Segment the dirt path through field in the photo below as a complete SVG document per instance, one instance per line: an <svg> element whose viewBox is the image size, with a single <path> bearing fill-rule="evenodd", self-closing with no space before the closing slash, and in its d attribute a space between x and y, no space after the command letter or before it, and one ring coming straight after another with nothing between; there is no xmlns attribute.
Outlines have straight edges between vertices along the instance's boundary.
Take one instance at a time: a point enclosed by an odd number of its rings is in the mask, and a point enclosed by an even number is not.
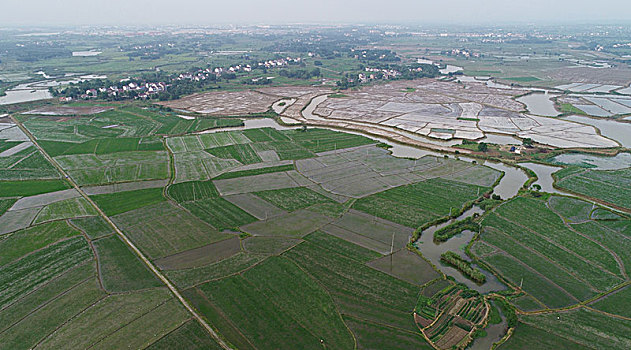
<svg viewBox="0 0 631 350"><path fill-rule="evenodd" d="M151 262L134 244L76 183L53 158L49 156L26 127L16 118L11 115L13 121L28 137L43 155L64 177L95 209L103 219L105 219L127 246L132 249L141 260L167 287L180 302L206 330L223 349L229 350L233 349L227 343L223 341L215 331L189 304L182 296L176 288Z"/></svg>

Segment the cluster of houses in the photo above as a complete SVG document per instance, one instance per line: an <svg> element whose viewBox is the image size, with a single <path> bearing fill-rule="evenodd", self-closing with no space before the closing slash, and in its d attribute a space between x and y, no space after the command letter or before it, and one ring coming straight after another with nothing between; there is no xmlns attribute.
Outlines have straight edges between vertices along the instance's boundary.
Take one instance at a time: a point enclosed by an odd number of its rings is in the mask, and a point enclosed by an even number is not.
<svg viewBox="0 0 631 350"><path fill-rule="evenodd" d="M154 83L152 82L147 82L143 84L131 82L127 83L125 82L129 79L124 79L120 82L127 84L120 86L111 86L106 88L104 87L96 89L89 89L85 90L85 93L78 96L82 99L89 99L96 98L100 94L105 94L108 96L114 97L122 95L129 95L130 92L134 92L137 99L148 99L153 95L167 90L168 85L163 82ZM60 102L67 102L72 101L72 97L59 97Z"/></svg>
<svg viewBox="0 0 631 350"><path fill-rule="evenodd" d="M365 70L368 73L359 73L358 76L359 81L363 83L370 80L385 79L389 79L397 77L401 75L399 71L392 69L386 69L372 68L366 67Z"/></svg>
<svg viewBox="0 0 631 350"><path fill-rule="evenodd" d="M254 64L254 66L247 64L234 65L226 68L220 67L201 69L192 73L183 73L178 76L176 80L188 80L201 81L207 79L211 74L219 77L224 73L251 72L255 67L264 68L275 68L284 67L293 64L298 64L302 62L301 58L284 57L284 58L262 61Z"/></svg>
<svg viewBox="0 0 631 350"><path fill-rule="evenodd" d="M466 49L453 49L449 52L447 52L448 55L455 56L461 56L466 58L475 57L473 58L478 58L481 56L480 53L474 52L472 52Z"/></svg>

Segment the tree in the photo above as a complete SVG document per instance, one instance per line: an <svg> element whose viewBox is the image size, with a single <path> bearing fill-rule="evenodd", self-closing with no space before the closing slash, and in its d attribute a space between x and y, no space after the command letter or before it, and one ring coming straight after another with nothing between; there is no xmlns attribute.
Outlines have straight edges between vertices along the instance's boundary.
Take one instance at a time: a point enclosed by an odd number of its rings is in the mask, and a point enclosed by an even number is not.
<svg viewBox="0 0 631 350"><path fill-rule="evenodd" d="M479 142L477 149L478 147L478 151L483 152L487 152L488 148L488 144L483 142L481 142L480 144Z"/></svg>

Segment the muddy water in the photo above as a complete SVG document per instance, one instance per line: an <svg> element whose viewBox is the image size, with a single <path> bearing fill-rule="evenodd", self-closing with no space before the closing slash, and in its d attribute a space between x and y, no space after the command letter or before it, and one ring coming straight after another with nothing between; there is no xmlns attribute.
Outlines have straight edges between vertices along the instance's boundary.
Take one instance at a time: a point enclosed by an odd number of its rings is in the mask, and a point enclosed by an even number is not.
<svg viewBox="0 0 631 350"><path fill-rule="evenodd" d="M554 95L546 93L533 93L516 99L516 100L525 104L528 111L531 114L542 116L551 116L549 117L557 116L560 114L554 107L554 103L549 99L560 95Z"/></svg>
<svg viewBox="0 0 631 350"><path fill-rule="evenodd" d="M494 188L493 193L498 195L505 200L514 197L522 186L528 179L528 177L524 171L518 168L507 165L503 163L486 161L478 163L492 168L504 172L505 174L500 181L500 183Z"/></svg>
<svg viewBox="0 0 631 350"><path fill-rule="evenodd" d="M272 104L272 108L275 113L280 114L284 112L286 108L287 108L297 101L296 99L282 99Z"/></svg>
<svg viewBox="0 0 631 350"><path fill-rule="evenodd" d="M505 334L507 330L508 325L505 317L500 308L497 308L500 314L501 318L501 322L498 324L489 325L484 329L488 334L484 337L476 339L467 349L474 350L489 350L495 342L499 341Z"/></svg>
<svg viewBox="0 0 631 350"><path fill-rule="evenodd" d="M391 127L373 123L349 120L344 120L344 122L350 125L355 125L368 127L374 130L381 130L389 132L393 132L417 141L442 146L451 146L461 144L462 140L457 139L443 140L428 137L407 131ZM310 120L326 121L327 119L313 113L317 106L327 99L326 94L313 99L306 108L302 111L302 115L305 119Z"/></svg>
<svg viewBox="0 0 631 350"><path fill-rule="evenodd" d="M560 154L553 158L553 162L562 164L571 165L587 166L601 170L614 170L631 167L631 153L620 153L613 157L598 156L594 155L577 153Z"/></svg>
<svg viewBox="0 0 631 350"><path fill-rule="evenodd" d="M440 260L441 254L447 251L452 251L458 254L467 260L472 260L464 253L464 247L474 238L474 232L466 230L460 234L453 237L446 242L440 243L434 243L433 236L435 231L455 221L461 220L474 215L475 213L482 214L483 210L474 206L457 218L441 224L433 226L423 231L420 238L415 245L421 252L425 258L432 262L435 266L448 276L452 276L455 280L466 285L470 288L482 293L487 293L493 291L498 291L506 289L506 286L501 283L494 275L487 271L481 270L486 277L486 283L479 285L465 277L460 271L450 266L443 264Z"/></svg>
<svg viewBox="0 0 631 350"><path fill-rule="evenodd" d="M609 138L617 141L624 147L631 148L631 123L623 123L611 120L603 119L597 119L581 116L573 115L562 119L581 123L591 125L599 129L602 135Z"/></svg>
<svg viewBox="0 0 631 350"><path fill-rule="evenodd" d="M562 194L563 192L553 187L554 180L552 174L562 169L561 167L555 166L546 165L534 163L520 163L520 165L525 167L535 172L538 178L533 184L537 184L541 186L541 191L545 192L552 193Z"/></svg>
<svg viewBox="0 0 631 350"><path fill-rule="evenodd" d="M0 105L3 105L19 103L28 102L46 99L52 98L52 95L46 90L35 90L31 89L21 90L14 90L13 89L5 91L6 95L1 97L0 98Z"/></svg>

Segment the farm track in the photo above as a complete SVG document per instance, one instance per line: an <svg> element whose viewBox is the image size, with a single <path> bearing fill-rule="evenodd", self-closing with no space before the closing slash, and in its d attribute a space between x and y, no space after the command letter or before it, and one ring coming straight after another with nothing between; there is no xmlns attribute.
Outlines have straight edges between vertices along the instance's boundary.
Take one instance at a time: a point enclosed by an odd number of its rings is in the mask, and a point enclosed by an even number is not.
<svg viewBox="0 0 631 350"><path fill-rule="evenodd" d="M31 132L15 117L11 116L11 120L22 130L42 154L65 178L80 194L84 198L91 204L103 219L105 219L123 241L141 260L167 287L171 292L187 310L206 330L223 349L230 350L232 349L215 331L190 305L183 297L176 288L151 262L134 244L115 224L77 184L64 170L39 144Z"/></svg>

